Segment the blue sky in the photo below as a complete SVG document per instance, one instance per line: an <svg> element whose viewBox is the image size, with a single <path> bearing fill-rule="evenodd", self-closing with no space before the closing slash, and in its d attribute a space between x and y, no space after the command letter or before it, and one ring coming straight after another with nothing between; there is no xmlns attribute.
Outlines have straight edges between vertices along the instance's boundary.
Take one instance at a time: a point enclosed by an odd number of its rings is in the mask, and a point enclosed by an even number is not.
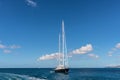
<svg viewBox="0 0 120 80"><path fill-rule="evenodd" d="M71 58L69 59L69 63L70 67L104 67L108 65L119 65L120 59L120 40L119 36L120 32L120 1L118 0L18 0L0 0L0 67L21 67L19 68L28 67L54 67L57 65L57 61L55 59L49 60L41 60L37 61L42 55L43 57L47 54L49 55L58 52L58 36L60 31L62 20L63 19L65 23L65 29L67 41L68 53L74 51L78 49L80 50L84 49L81 47L89 47L86 45L91 45L91 50L86 51L83 55L79 52L74 54L73 53Z"/></svg>

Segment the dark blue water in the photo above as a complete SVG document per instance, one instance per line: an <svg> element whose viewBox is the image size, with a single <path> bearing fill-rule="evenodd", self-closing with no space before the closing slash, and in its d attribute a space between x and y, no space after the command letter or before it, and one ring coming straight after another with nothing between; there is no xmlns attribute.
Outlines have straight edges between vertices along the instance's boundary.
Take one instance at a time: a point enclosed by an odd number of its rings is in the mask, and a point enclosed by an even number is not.
<svg viewBox="0 0 120 80"><path fill-rule="evenodd" d="M10 68L12 69L8 68L1 68L0 71L0 80L120 80L120 68L89 68L71 69L70 70L68 74L54 73L53 69L49 68Z"/></svg>

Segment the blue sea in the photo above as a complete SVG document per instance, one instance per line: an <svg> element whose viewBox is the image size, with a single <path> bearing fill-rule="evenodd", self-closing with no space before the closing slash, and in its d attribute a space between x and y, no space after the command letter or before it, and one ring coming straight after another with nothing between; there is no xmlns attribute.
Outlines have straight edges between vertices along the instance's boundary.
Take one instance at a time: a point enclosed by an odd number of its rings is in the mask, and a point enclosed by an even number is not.
<svg viewBox="0 0 120 80"><path fill-rule="evenodd" d="M54 72L52 68L0 68L0 80L120 80L120 68L74 68L70 69L69 73L68 74L56 73Z"/></svg>

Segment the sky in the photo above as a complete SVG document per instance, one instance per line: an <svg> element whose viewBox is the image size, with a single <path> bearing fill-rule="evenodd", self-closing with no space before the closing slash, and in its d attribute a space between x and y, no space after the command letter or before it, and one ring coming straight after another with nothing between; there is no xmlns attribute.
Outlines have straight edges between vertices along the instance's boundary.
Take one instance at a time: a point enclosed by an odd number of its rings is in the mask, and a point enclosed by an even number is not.
<svg viewBox="0 0 120 80"><path fill-rule="evenodd" d="M64 20L66 37L67 42L68 54L70 53L71 55L69 58L69 66L72 68L100 68L108 66L115 66L120 65L120 10L120 0L0 0L0 68L41 68L56 67L58 64L56 58L58 51L58 37L61 30L62 22L62 20Z"/></svg>

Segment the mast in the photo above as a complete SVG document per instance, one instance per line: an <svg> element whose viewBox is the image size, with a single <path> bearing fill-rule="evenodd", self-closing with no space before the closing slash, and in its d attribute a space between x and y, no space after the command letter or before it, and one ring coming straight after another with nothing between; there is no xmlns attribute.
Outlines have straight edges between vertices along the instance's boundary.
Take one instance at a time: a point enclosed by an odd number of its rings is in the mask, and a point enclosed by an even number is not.
<svg viewBox="0 0 120 80"><path fill-rule="evenodd" d="M64 33L63 32L64 35L64 39L63 37L64 41L64 63L65 67L68 67L68 59L67 50L66 39L64 26L63 27L64 31L63 29ZM64 24L64 22L62 23Z"/></svg>
<svg viewBox="0 0 120 80"><path fill-rule="evenodd" d="M67 68L69 65L68 64L68 60L67 49L66 39L66 35L65 38L65 62L66 60L65 64Z"/></svg>
<svg viewBox="0 0 120 80"><path fill-rule="evenodd" d="M62 19L62 51L63 57L61 58L63 58L62 62L63 60L63 65L65 65L65 58L64 51L65 53L64 47L65 49L64 42L65 44L64 39L64 21Z"/></svg>
<svg viewBox="0 0 120 80"><path fill-rule="evenodd" d="M59 63L59 66L61 61L60 56L60 52L61 54L60 49L61 49L60 46L61 48L60 41L60 33L59 36L59 47L58 45L59 49L59 61L58 59Z"/></svg>

